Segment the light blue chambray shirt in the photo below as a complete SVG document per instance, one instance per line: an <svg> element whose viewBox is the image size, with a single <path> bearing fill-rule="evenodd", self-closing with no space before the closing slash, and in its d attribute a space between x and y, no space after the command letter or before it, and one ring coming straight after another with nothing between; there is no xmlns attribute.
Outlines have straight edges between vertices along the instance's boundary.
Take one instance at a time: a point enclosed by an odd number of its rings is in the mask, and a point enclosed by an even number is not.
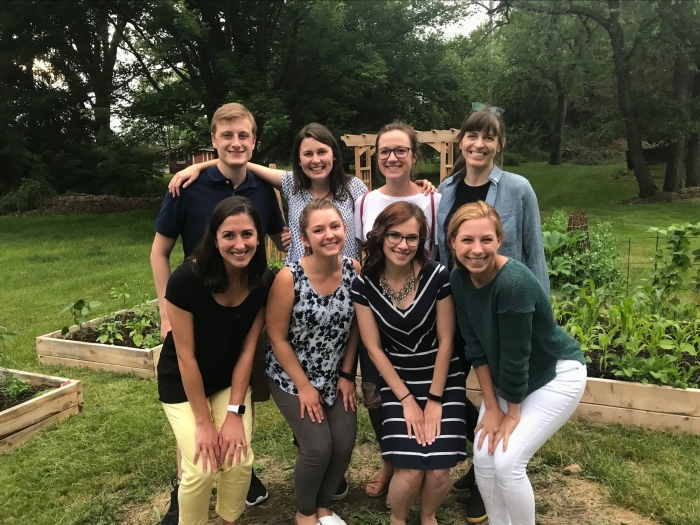
<svg viewBox="0 0 700 525"><path fill-rule="evenodd" d="M501 219L504 229L504 241L499 251L502 255L519 261L530 269L542 285L546 293L550 293L550 286L542 239L541 220L536 195L529 182L522 176L504 171L494 165L489 177L491 183L486 198L486 203L495 207ZM448 259L448 253L446 247L445 220L455 201L457 184L463 177L463 172L459 172L440 183L438 190L442 195L437 212L437 230L440 261L446 263Z"/></svg>

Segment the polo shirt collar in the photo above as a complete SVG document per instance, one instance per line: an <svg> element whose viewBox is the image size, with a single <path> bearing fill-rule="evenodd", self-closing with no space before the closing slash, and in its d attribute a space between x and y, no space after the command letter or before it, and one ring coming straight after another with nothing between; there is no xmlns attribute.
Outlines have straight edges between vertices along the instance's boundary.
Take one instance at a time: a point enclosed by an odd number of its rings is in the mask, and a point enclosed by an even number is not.
<svg viewBox="0 0 700 525"><path fill-rule="evenodd" d="M242 183L234 189L235 191L239 191L243 189L250 188L254 188L259 184L259 180L250 170L246 170L246 177ZM228 179L224 176L216 165L209 168L205 171L206 174L212 182L224 182Z"/></svg>

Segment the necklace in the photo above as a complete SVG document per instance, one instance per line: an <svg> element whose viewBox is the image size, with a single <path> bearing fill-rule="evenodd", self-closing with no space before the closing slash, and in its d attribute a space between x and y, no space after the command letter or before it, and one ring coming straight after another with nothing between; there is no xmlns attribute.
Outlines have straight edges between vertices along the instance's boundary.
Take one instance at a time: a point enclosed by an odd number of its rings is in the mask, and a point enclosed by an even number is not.
<svg viewBox="0 0 700 525"><path fill-rule="evenodd" d="M385 295L395 303L399 303L412 293L414 287L416 282L413 267L413 263L411 262L404 286L397 292L392 289L388 283L384 272L380 275L379 284L384 295Z"/></svg>

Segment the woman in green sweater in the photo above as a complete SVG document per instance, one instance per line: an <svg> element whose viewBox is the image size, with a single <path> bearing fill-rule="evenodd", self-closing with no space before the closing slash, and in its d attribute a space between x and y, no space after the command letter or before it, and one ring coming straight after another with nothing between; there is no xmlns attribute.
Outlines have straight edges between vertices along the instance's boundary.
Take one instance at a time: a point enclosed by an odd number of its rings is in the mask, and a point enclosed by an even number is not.
<svg viewBox="0 0 700 525"><path fill-rule="evenodd" d="M534 275L524 264L496 253L503 242L503 227L496 209L482 201L462 206L453 216L448 226L448 242L454 253L455 267L450 275L459 326L465 341L465 352L476 372L483 394L478 424L475 430L474 460L476 479L491 525L535 525L534 493L526 474L526 467L533 454L572 416L587 383L584 357L576 341L555 324L549 299Z"/></svg>

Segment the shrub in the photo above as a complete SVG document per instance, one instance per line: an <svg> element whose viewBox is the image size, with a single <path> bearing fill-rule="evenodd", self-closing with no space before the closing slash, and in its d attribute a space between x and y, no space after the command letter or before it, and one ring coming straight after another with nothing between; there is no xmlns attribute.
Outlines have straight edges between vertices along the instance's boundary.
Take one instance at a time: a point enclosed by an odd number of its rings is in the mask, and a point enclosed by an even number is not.
<svg viewBox="0 0 700 525"><path fill-rule="evenodd" d="M22 212L36 209L47 203L54 195L52 188L46 183L36 179L22 178L20 187L8 193L0 198L0 214L4 214L16 212Z"/></svg>
<svg viewBox="0 0 700 525"><path fill-rule="evenodd" d="M621 275L619 268L619 255L616 248L617 239L609 222L601 222L589 225L589 234L590 248L585 248L581 241L586 237L582 232L566 232L568 216L561 210L557 210L543 222L543 240L549 273L551 288L565 294L571 289L586 286L590 280L598 287L619 282Z"/></svg>
<svg viewBox="0 0 700 525"><path fill-rule="evenodd" d="M511 152L504 152L503 161L503 166L518 166L528 161L523 156L517 153Z"/></svg>

